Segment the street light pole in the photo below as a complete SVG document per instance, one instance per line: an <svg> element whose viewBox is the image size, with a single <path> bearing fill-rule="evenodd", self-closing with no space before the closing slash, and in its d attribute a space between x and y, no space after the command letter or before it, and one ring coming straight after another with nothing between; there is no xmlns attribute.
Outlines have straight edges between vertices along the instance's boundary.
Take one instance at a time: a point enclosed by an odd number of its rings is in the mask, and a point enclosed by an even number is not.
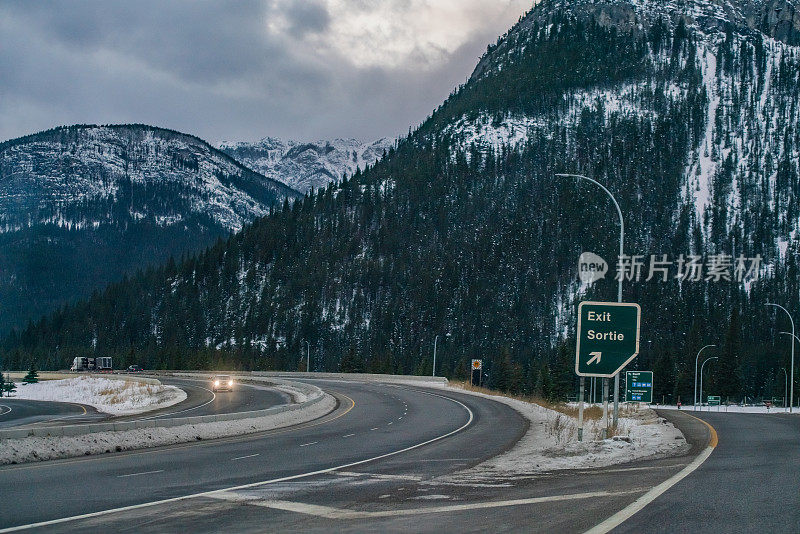
<svg viewBox="0 0 800 534"><path fill-rule="evenodd" d="M711 347L716 347L716 344L710 344L701 348L698 352L696 356L696 360L694 382L694 394L693 411L696 411L697 401L697 387L698 365L698 360L700 355L704 349Z"/></svg>
<svg viewBox="0 0 800 534"><path fill-rule="evenodd" d="M562 177L582 179L593 183L601 188L611 199L616 208L619 217L620 227L619 254L618 261L624 254L624 236L625 232L624 221L621 209L617 201L613 195L604 185L597 181L584 175L570 174L556 174L557 177ZM614 378L613 424L614 428L617 426L618 418L619 392L619 373L617 373ZM622 303L622 284L623 278L622 273L618 273L618 302ZM609 379L603 379L606 381Z"/></svg>
<svg viewBox="0 0 800 534"><path fill-rule="evenodd" d="M435 372L436 370L436 362L437 344L439 335L438 334L435 336L434 349L433 356L433 360L432 377L436 376Z"/></svg>
<svg viewBox="0 0 800 534"><path fill-rule="evenodd" d="M790 335L796 340L800 343L800 337L789 332L780 332L780 334L786 335ZM786 404L788 399L788 389L785 392L785 399L784 404ZM788 376L785 376L786 379L787 389L788 387ZM787 374L786 368L782 368L782 371L783 369L785 375ZM789 406L791 410L791 403L789 403Z"/></svg>
<svg viewBox="0 0 800 534"><path fill-rule="evenodd" d="M781 368L781 369L784 373L785 377L785 389L784 404L784 408L786 409L788 397L788 376L787 372L785 368Z"/></svg>
<svg viewBox="0 0 800 534"><path fill-rule="evenodd" d="M310 371L310 343L306 340L304 340L300 343L306 343L307 347L307 373L311 372Z"/></svg>
<svg viewBox="0 0 800 534"><path fill-rule="evenodd" d="M434 347L433 358L433 364L432 377L435 377L436 366L437 344L439 335L438 333L435 337ZM446 334L445 333L445 337L450 337L450 333Z"/></svg>
<svg viewBox="0 0 800 534"><path fill-rule="evenodd" d="M702 406L702 391L703 385L702 387L703 381L703 368L707 362L708 362L714 359L718 359L718 357L710 357L703 362L700 368L700 401Z"/></svg>
<svg viewBox="0 0 800 534"><path fill-rule="evenodd" d="M794 357L795 345L794 338L791 342L791 360L790 379L789 402L789 413L792 413L793 405L794 374ZM789 318L792 326L792 335L796 340L795 329L795 325L791 314L781 305L771 303L767 303L766 306L771 306L779 308L785 312Z"/></svg>

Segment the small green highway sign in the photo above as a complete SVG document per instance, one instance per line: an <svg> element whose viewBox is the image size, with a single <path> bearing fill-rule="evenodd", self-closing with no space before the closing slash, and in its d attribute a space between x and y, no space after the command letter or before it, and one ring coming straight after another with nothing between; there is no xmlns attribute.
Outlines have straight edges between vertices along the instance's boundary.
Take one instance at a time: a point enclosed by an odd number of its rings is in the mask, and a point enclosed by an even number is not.
<svg viewBox="0 0 800 534"><path fill-rule="evenodd" d="M709 395L707 398L709 407L710 406L719 406L721 401L721 397L719 396L713 396Z"/></svg>
<svg viewBox="0 0 800 534"><path fill-rule="evenodd" d="M609 378L613 377L638 355L639 347L641 310L639 305L635 303L593 302L588 301L579 303L576 354L576 373L580 376L605 377Z"/></svg>
<svg viewBox="0 0 800 534"><path fill-rule="evenodd" d="M653 389L653 372L649 371L628 371L626 374L626 387L625 402L635 402L652 403Z"/></svg>

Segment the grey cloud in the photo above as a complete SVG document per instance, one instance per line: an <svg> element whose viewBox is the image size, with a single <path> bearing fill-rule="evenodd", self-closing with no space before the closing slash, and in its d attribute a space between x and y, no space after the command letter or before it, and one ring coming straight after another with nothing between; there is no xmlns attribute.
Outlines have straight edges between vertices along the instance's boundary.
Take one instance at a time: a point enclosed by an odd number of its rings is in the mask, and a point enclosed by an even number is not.
<svg viewBox="0 0 800 534"><path fill-rule="evenodd" d="M297 37L302 37L309 33L320 33L326 30L330 23L330 15L326 7L319 2L305 1L292 3L284 10L284 14L287 18L290 24L290 33Z"/></svg>
<svg viewBox="0 0 800 534"><path fill-rule="evenodd" d="M507 28L482 28L435 69L420 68L412 59L397 69L378 66L357 68L342 57L321 55L307 35L324 34L332 23L324 3L303 1L276 3L265 1L220 2L216 1L127 1L46 2L5 1L0 6L0 141L62 124L140 122L177 129L217 142L226 139L256 139L268 135L300 139L335 137L374 138L402 134L425 118L470 73L483 49ZM265 29L278 8L289 25L289 35L272 34ZM370 8L371 2L351 0L347 9ZM397 6L408 5L408 0L397 0Z"/></svg>

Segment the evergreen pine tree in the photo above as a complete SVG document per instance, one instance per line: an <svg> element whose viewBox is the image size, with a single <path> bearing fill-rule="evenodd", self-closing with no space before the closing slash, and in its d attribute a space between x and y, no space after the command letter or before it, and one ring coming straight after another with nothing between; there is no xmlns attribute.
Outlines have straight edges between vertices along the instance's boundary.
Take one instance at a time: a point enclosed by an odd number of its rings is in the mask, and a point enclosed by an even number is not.
<svg viewBox="0 0 800 534"><path fill-rule="evenodd" d="M742 397L742 390L743 382L741 362L741 327L740 316L738 308L734 308L730 316L730 320L724 343L717 362L717 371L713 380L708 383L715 384L717 389L716 393L724 398L729 397L738 399Z"/></svg>
<svg viewBox="0 0 800 534"><path fill-rule="evenodd" d="M12 392L16 391L16 386L12 379L7 375L7 378L4 384L4 390L6 394L7 397L10 397Z"/></svg>
<svg viewBox="0 0 800 534"><path fill-rule="evenodd" d="M38 378L38 373L33 365L28 372L22 380L23 384L29 384L38 383L39 379Z"/></svg>

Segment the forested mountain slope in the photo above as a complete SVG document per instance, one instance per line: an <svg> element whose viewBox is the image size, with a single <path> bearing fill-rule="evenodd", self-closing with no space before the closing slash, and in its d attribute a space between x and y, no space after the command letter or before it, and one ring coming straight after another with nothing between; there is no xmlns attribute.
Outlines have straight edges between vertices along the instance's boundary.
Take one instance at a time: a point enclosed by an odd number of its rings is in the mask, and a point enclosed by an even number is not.
<svg viewBox="0 0 800 534"><path fill-rule="evenodd" d="M299 195L293 190L254 172L195 137L167 130L140 125L118 126L72 126L55 129L0 143L0 332L12 326L19 327L70 300L87 297L93 291L149 265L163 264L170 257L200 250L266 212L276 203Z"/></svg>
<svg viewBox="0 0 800 534"><path fill-rule="evenodd" d="M798 311L798 159L800 155L800 52L791 2L717 0L713 2L636 0L562 2L542 1L488 51L469 81L375 166L262 219L203 254L111 287L103 294L69 308L6 340L6 357L18 367L31 360L56 368L74 354L94 351L153 366L296 369L302 340L311 342L313 369L430 373L434 337L439 333L439 373L464 377L470 357L484 358L489 386L547 395L574 394L573 351L576 303L583 299L615 300L617 286L612 274L590 286L579 281L576 262L582 251L595 252L615 265L618 230L616 212L606 196L592 184L554 177L557 172L581 173L602 181L617 196L626 219L626 254L667 256L671 262L666 282L659 276L625 281L624 299L642 304L642 352L634 366L657 371L656 395L690 396L696 350L709 342L721 346L708 389L723 395L778 395L788 344L776 334L787 325L763 304L771 300ZM682 258L699 257L707 268L722 255L731 262L727 276L678 277ZM761 258L738 270L737 258ZM50 354L59 345L60 360Z"/></svg>

